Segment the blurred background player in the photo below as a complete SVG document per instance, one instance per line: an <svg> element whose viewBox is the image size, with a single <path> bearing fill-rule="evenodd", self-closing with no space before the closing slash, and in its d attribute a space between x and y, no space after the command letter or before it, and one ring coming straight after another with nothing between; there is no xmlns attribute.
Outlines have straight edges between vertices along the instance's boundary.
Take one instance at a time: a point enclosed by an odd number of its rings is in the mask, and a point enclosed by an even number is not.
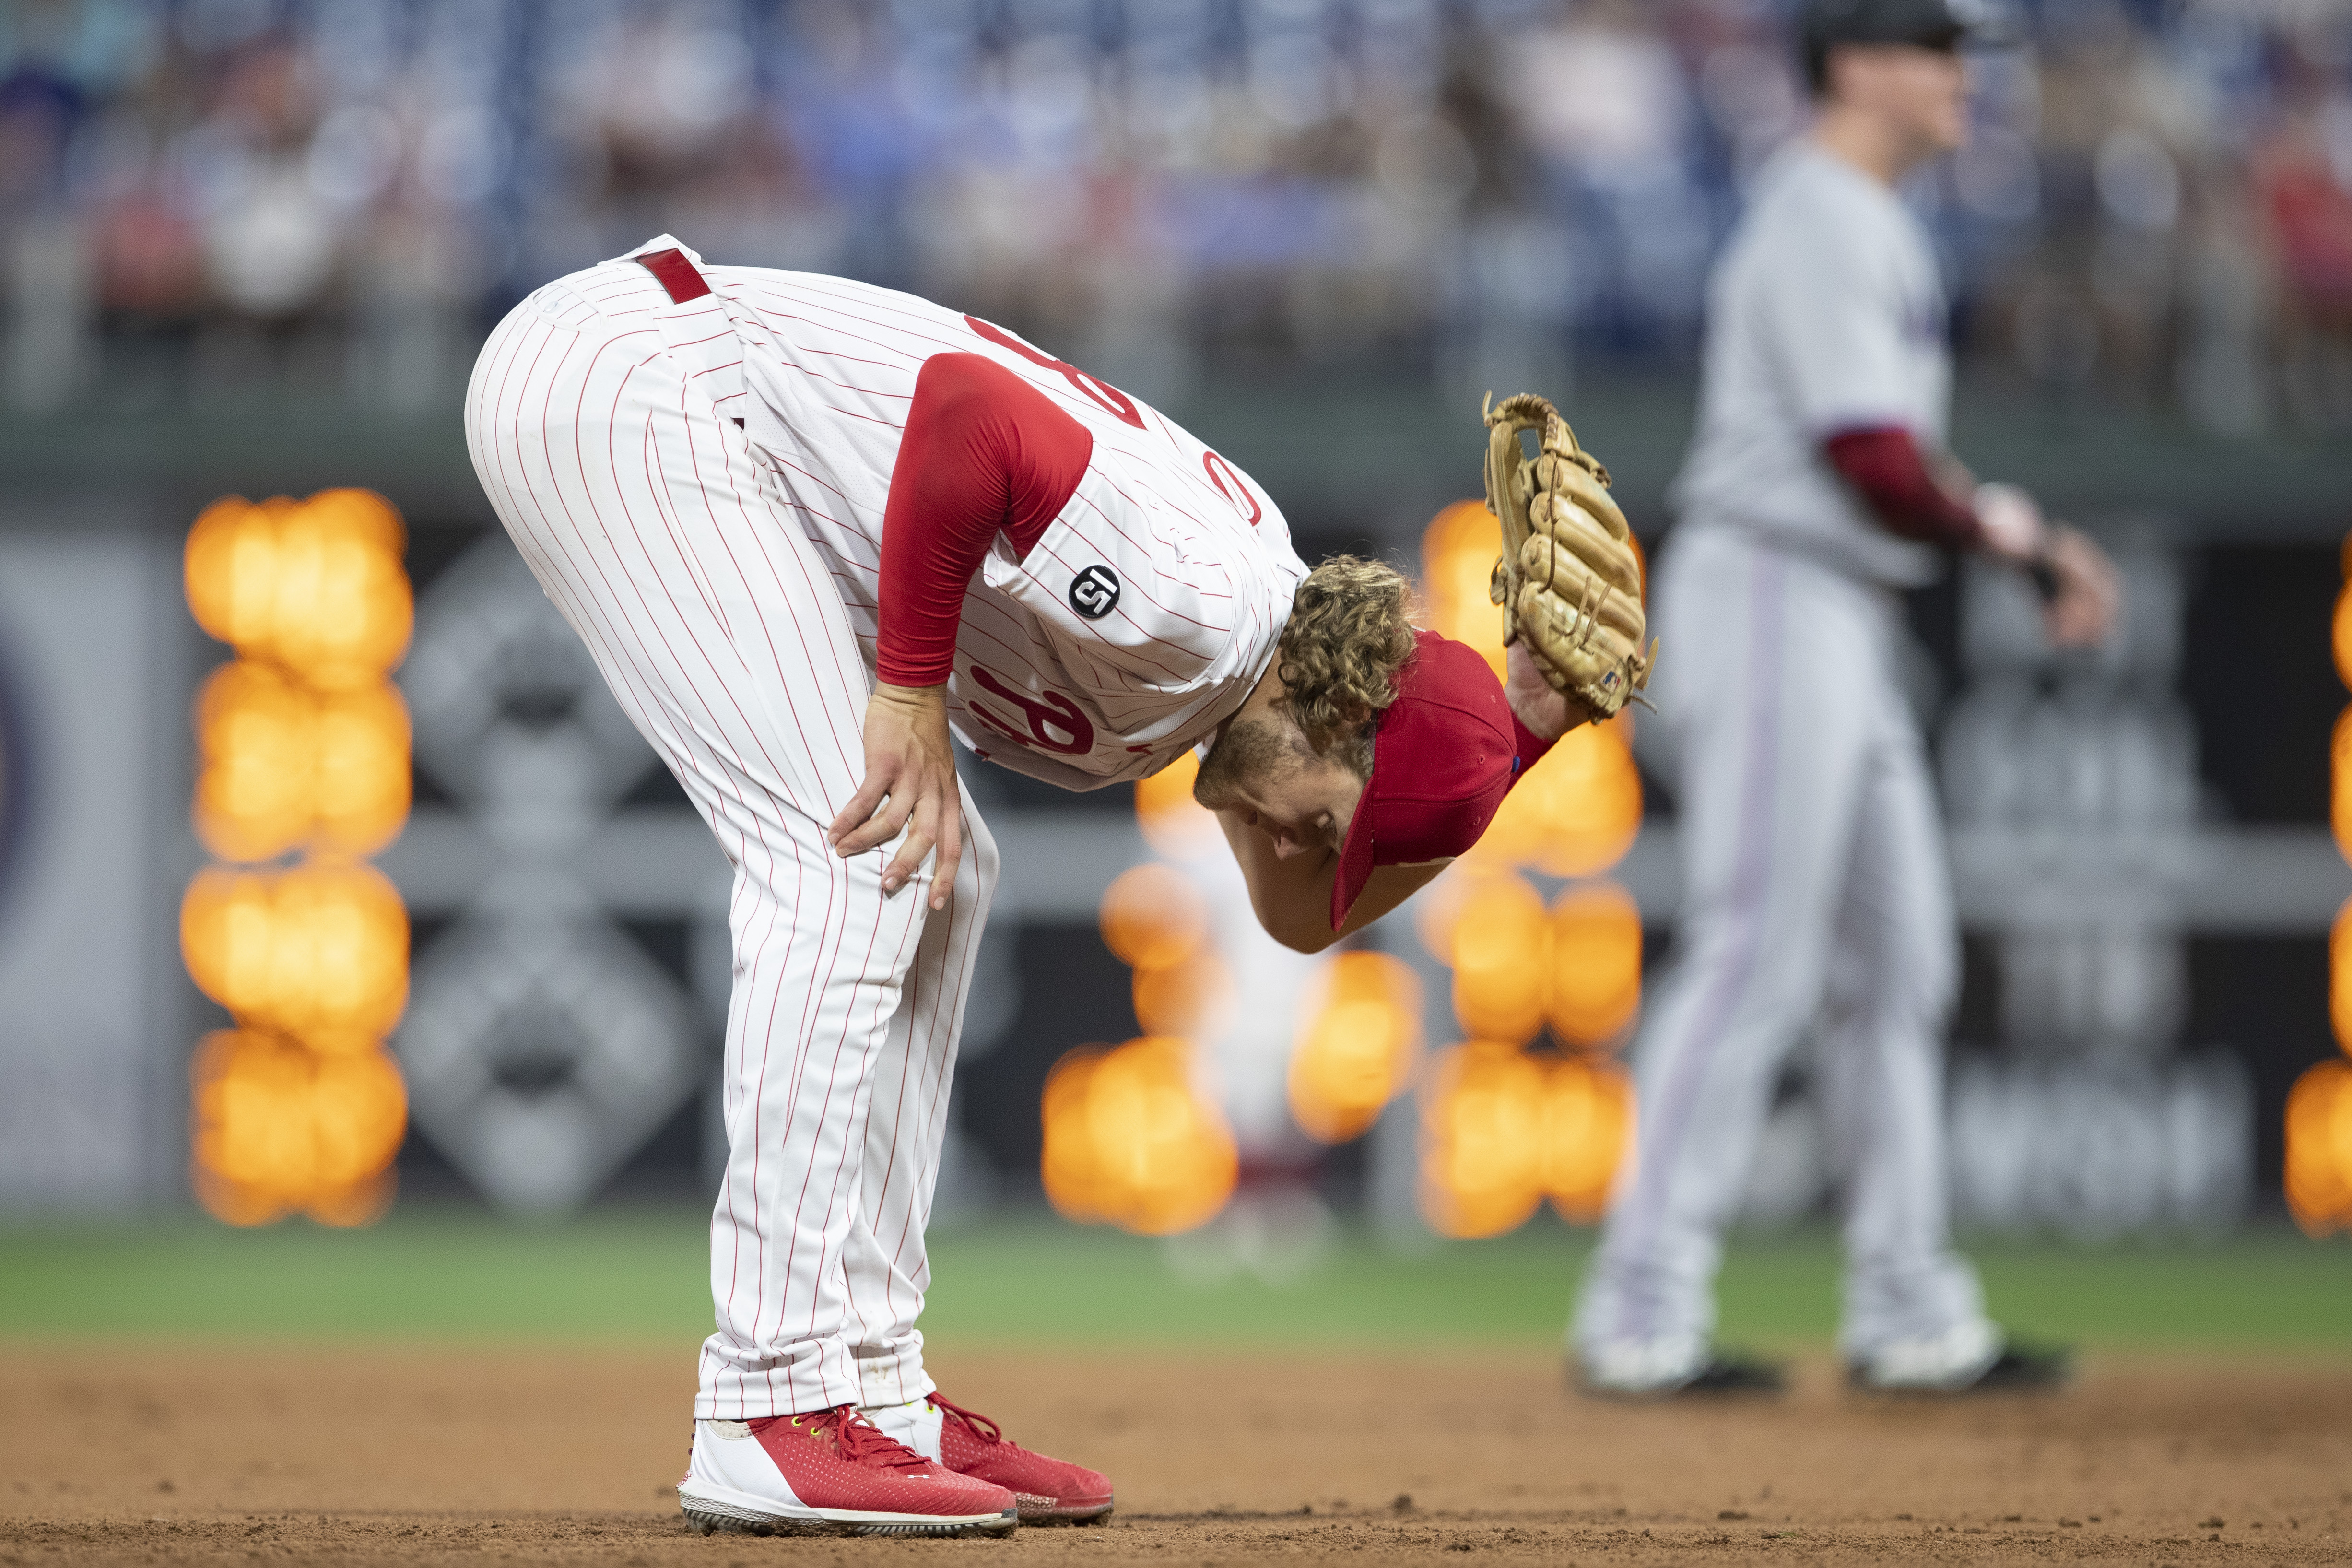
<svg viewBox="0 0 2352 1568"><path fill-rule="evenodd" d="M1801 16L1801 50L1819 119L1769 165L1711 284L1697 434L1676 489L1680 525L1663 563L1652 608L1664 653L1655 691L1662 751L1678 802L1686 899L1675 973L1637 1042L1638 1148L1583 1289L1570 1337L1587 1386L1625 1395L1778 1387L1778 1369L1716 1350L1712 1284L1786 1055L1809 1028L1818 1032L1818 1079L1844 1205L1846 1267L1841 1349L1857 1386L1935 1392L2056 1384L2067 1373L2064 1355L2017 1351L1985 1314L1977 1277L1948 1242L1942 1112L1943 1025L1957 985L1956 919L1923 739L1901 682L1902 589L1929 580L1946 552L1980 552L2032 574L2043 595L2047 635L2061 647L2100 641L2116 612L2115 574L2101 551L2080 533L2047 521L2022 491L1974 481L1944 448L1950 377L1945 297L1929 240L1896 192L1906 174L1968 141L1965 68L1958 52L1971 22L1957 0L1811 0Z"/></svg>

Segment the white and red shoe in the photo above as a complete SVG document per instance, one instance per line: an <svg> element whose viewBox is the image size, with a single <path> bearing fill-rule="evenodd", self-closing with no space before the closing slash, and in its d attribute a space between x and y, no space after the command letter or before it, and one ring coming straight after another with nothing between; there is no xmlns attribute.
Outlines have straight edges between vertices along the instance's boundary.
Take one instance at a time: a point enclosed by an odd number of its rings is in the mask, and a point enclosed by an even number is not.
<svg viewBox="0 0 2352 1568"><path fill-rule="evenodd" d="M1086 1522L1107 1519L1115 1506L1112 1482L1099 1472L1027 1450L1007 1437L994 1421L959 1406L935 1392L924 1400L869 1412L885 1431L923 1452L935 1452L945 1468L958 1475L1003 1487L1014 1496L1023 1523Z"/></svg>
<svg viewBox="0 0 2352 1568"><path fill-rule="evenodd" d="M850 1405L833 1410L743 1421L697 1420L688 1468L677 1489L687 1520L703 1535L723 1528L757 1533L944 1536L1001 1535L1014 1530L1021 1516L1012 1492L999 1483L954 1472L880 1432Z"/></svg>

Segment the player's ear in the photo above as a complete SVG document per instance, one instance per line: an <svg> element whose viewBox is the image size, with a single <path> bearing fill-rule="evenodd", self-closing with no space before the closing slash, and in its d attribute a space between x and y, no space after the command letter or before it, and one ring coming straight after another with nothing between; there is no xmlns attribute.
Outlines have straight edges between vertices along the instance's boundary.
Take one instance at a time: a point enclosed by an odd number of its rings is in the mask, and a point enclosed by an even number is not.
<svg viewBox="0 0 2352 1568"><path fill-rule="evenodd" d="M1813 85L1813 95L1817 103L1823 105L1852 100L1855 95L1852 84L1853 73L1866 64L1863 48L1850 41L1829 44L1822 51L1818 74Z"/></svg>

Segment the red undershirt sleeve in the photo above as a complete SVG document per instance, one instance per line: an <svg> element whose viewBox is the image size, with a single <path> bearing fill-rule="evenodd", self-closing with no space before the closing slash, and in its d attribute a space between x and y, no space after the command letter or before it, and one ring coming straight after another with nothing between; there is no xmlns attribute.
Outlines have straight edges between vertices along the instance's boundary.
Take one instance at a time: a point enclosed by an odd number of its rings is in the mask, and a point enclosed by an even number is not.
<svg viewBox="0 0 2352 1568"><path fill-rule="evenodd" d="M892 686L920 687L942 684L950 673L964 593L998 531L1024 558L1076 489L1091 458L1092 438L1086 427L1018 375L977 353L933 354L920 369L888 489L880 552L878 678Z"/></svg>
<svg viewBox="0 0 2352 1568"><path fill-rule="evenodd" d="M1509 787L1515 788L1555 742L1542 739L1528 729L1514 711L1513 722L1517 766Z"/></svg>
<svg viewBox="0 0 2352 1568"><path fill-rule="evenodd" d="M1930 474L1912 434L1899 427L1843 430L1828 437L1823 445L1828 462L1858 491L1882 526L1898 536L1958 550L1973 549L1983 541L1982 528L1969 507L1948 493Z"/></svg>

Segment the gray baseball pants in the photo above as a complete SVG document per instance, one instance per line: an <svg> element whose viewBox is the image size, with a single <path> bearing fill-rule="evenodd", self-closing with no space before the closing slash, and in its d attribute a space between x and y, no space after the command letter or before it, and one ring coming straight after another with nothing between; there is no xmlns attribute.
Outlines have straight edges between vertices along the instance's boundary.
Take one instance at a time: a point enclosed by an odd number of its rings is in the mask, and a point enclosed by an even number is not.
<svg viewBox="0 0 2352 1568"><path fill-rule="evenodd" d="M1653 625L1663 642L1651 725L1675 788L1685 899L1670 977L1655 994L1633 1048L1638 1102L1635 1163L1621 1184L1580 1295L1571 1338L1590 1367L1607 1351L1634 1351L1654 1367L1696 1369L1714 1333L1713 1286L1725 1231L1736 1215L1784 1057L1811 1030L1815 1040L1816 1084L1843 1197L1845 1273L1841 1348L1851 1360L1980 1321L1982 1299L1973 1269L1949 1247L1942 1106L1942 1030L1957 981L1957 934L1942 832L1919 731L1902 692L1900 605L1890 592L1731 528L1685 524L1664 554L1653 595Z"/></svg>

